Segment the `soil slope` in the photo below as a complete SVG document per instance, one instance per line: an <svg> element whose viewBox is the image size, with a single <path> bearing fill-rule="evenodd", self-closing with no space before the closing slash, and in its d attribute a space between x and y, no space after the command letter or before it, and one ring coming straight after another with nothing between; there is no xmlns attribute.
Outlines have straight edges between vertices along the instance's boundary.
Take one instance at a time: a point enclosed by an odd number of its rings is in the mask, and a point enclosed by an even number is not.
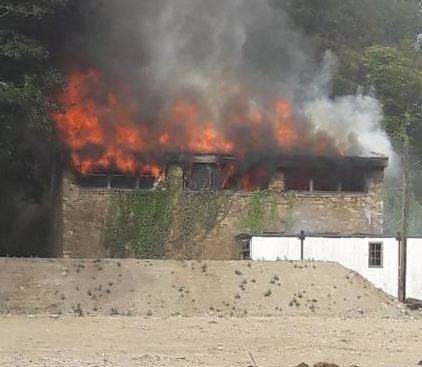
<svg viewBox="0 0 422 367"><path fill-rule="evenodd" d="M176 316L301 316L364 317L398 317L403 311L392 299L373 287L367 280L335 263L311 262L185 261L49 259L13 259L2 258L0 264L0 314L66 314L89 315L128 315L161 317Z"/></svg>

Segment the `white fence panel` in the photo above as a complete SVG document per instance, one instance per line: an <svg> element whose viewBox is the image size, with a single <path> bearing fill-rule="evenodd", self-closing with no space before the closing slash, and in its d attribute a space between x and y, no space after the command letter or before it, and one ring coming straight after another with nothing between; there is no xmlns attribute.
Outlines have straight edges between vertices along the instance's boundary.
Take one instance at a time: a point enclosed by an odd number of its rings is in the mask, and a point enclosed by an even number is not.
<svg viewBox="0 0 422 367"><path fill-rule="evenodd" d="M407 297L422 299L422 238L409 238L407 250L408 250L407 263L407 284L406 288L407 292Z"/></svg>
<svg viewBox="0 0 422 367"><path fill-rule="evenodd" d="M347 268L355 271L367 279L377 287L392 295L397 297L398 279L398 245L395 238L388 237L372 238L342 237L338 238L330 237L307 237L304 242L304 260L334 261ZM251 242L251 258L255 260L275 260L279 259L300 260L300 239L293 237L252 237ZM422 238L414 242L409 241L408 252L408 296L422 299ZM383 242L383 267L369 267L369 242Z"/></svg>
<svg viewBox="0 0 422 367"><path fill-rule="evenodd" d="M252 260L266 260L270 261L283 260L300 260L300 240L295 237L252 237L250 247L250 255Z"/></svg>

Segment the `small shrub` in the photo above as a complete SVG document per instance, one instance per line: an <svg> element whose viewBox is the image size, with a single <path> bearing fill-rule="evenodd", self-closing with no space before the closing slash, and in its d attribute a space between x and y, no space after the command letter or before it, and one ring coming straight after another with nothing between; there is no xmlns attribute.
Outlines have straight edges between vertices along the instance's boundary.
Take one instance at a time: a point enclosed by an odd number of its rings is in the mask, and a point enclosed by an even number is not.
<svg viewBox="0 0 422 367"><path fill-rule="evenodd" d="M267 289L264 293L265 298L266 297L269 297L272 293L271 289Z"/></svg>
<svg viewBox="0 0 422 367"><path fill-rule="evenodd" d="M297 300L295 296L289 303L289 306L294 306L299 307L300 305L300 304Z"/></svg>
<svg viewBox="0 0 422 367"><path fill-rule="evenodd" d="M72 307L73 311L76 316L83 316L83 310L80 303L79 302L76 306L75 303Z"/></svg>

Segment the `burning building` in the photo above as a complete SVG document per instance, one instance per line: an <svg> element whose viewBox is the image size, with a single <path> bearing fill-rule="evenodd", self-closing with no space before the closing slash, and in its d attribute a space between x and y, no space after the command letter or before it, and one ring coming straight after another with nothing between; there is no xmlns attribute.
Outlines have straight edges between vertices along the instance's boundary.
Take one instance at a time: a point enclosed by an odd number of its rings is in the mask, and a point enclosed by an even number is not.
<svg viewBox="0 0 422 367"><path fill-rule="evenodd" d="M373 150L388 154L391 146L380 127L381 107L374 97L362 95L329 98L329 90L333 56L327 52L318 65L313 61L303 37L290 29L288 20L266 0L200 2L191 0L147 0L140 2L125 0L102 2L100 10L87 12L93 16L86 23L101 20L94 54L85 52L70 63L66 88L56 98L59 109L52 113L60 141L64 144L69 155L62 181L59 210L61 240L59 248L68 256L114 256L108 233L111 229L113 243L119 243L119 256L140 256L136 249L148 247L153 238L161 238L159 256L222 259L237 258L234 236L244 232L294 232L299 230L349 234L360 232L379 233L383 232L382 195L383 172L387 164L387 157L371 154ZM116 206L116 196L124 205L132 192L142 192L142 203L135 208ZM193 211L201 197L207 205ZM156 211L157 207L167 210L162 218ZM131 230L120 233L126 222ZM155 204L149 207L148 194Z"/></svg>
<svg viewBox="0 0 422 367"><path fill-rule="evenodd" d="M217 155L188 155L169 160L162 177L142 173L135 175L105 171L84 175L67 173L63 176L61 208L62 228L62 250L64 255L89 257L112 256L105 243L105 234L108 230L109 218L116 214L113 210L113 197L117 194L124 195L139 188L144 192L159 190L171 190L174 196L184 195L193 197L199 192L216 192L222 204L211 227L175 245L171 233L181 231L177 213L172 219L161 256L212 259L236 259L239 255L235 237L249 229L244 227L244 220L249 214L256 193L246 188L242 178L226 182L225 170L233 164L233 157ZM349 235L358 233L379 234L383 233L383 171L387 164L386 157L334 157L286 156L278 157L276 168L259 187L269 194L262 200L261 227L255 230L262 232L276 232L295 233L301 230L342 235ZM129 247L126 252L122 256L134 256ZM126 238L128 247L132 238ZM173 233L178 239L181 233ZM265 218L273 217L266 222Z"/></svg>

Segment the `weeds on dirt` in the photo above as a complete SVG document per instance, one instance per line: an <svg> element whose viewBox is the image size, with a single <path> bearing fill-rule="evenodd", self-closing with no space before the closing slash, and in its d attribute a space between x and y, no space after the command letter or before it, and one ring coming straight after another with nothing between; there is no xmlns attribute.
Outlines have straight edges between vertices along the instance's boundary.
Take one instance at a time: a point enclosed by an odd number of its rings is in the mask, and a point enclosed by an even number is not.
<svg viewBox="0 0 422 367"><path fill-rule="evenodd" d="M76 304L78 305L73 304L72 307L73 313L77 316L83 316L84 313L82 307L80 303Z"/></svg>
<svg viewBox="0 0 422 367"><path fill-rule="evenodd" d="M295 296L289 303L289 306L294 307L292 306L299 307L300 305L300 304L296 298Z"/></svg>

